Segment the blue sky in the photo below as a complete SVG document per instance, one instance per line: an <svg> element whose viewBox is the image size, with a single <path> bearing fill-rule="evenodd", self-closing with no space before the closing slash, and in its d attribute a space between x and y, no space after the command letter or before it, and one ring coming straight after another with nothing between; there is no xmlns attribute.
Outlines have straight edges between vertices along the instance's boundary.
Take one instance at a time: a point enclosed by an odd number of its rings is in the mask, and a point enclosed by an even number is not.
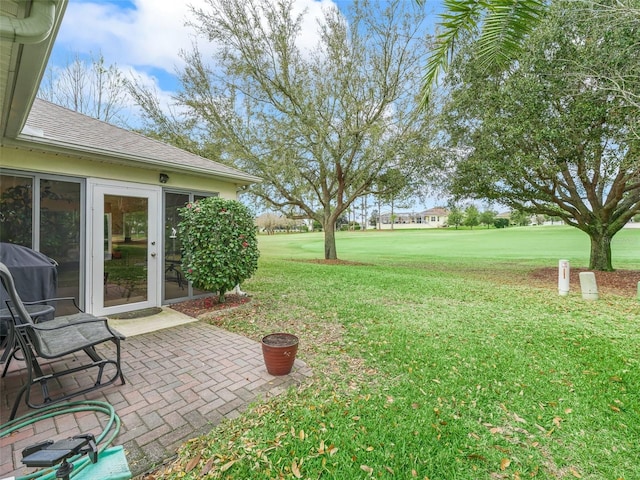
<svg viewBox="0 0 640 480"><path fill-rule="evenodd" d="M178 86L175 74L176 68L181 68L182 62L179 56L180 49L191 49L194 33L192 28L185 25L190 17L189 5L205 7L205 0L70 0L48 65L63 66L71 62L76 54L86 58L100 54L104 56L106 65L115 64L122 70L136 76L157 89L162 96L169 96ZM296 8L308 10L309 28L304 29L306 41L312 42L315 29L315 17L320 15L323 6L334 4L343 9L349 5L350 0L295 0ZM427 0L427 11L441 7L441 0ZM199 41L199 48L206 54L207 45Z"/></svg>

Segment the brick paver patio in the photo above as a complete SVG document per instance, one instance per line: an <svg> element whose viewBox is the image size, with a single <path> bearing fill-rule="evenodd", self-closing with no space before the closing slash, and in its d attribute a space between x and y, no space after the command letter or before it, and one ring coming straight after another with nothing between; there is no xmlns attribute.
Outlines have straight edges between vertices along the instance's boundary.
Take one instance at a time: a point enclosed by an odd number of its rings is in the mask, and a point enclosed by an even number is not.
<svg viewBox="0 0 640 480"><path fill-rule="evenodd" d="M112 445L124 445L130 469L135 476L174 456L177 447L187 440L208 431L225 418L234 418L254 400L270 398L311 375L310 369L298 359L290 376L275 377L268 374L264 366L260 343L201 322L194 322L127 338L123 345L123 368L127 383L123 385L115 384L70 401L88 400L105 401L113 405L122 422L121 430ZM23 466L20 460L22 449L43 440L59 440L81 433L100 434L108 419L104 413L80 412L47 419L28 426L0 440L0 478L25 475L34 471ZM1 424L7 422L17 389L25 372L23 363L14 360L6 377L0 380ZM30 411L22 401L18 416Z"/></svg>

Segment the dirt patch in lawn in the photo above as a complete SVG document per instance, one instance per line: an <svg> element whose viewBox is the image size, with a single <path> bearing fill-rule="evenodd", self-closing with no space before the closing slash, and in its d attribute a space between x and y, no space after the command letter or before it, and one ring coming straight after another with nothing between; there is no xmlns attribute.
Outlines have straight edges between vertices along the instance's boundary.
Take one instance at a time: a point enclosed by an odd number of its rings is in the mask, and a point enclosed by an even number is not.
<svg viewBox="0 0 640 480"><path fill-rule="evenodd" d="M634 296L637 294L638 284L640 281L640 270L617 270L612 272L594 271L597 286L599 292L625 296ZM532 271L529 276L534 282L542 284L551 288L557 288L558 284L558 268L550 267L536 269ZM583 268L570 268L570 289L574 291L581 291L579 276L580 272L591 271Z"/></svg>

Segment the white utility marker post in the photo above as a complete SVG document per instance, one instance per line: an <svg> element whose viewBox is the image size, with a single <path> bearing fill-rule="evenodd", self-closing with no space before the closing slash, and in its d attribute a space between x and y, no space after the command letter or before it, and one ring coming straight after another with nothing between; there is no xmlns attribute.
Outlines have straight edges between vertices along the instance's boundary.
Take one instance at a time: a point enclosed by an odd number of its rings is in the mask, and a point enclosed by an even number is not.
<svg viewBox="0 0 640 480"><path fill-rule="evenodd" d="M568 260L559 260L558 281L558 290L560 296L567 296L569 292L570 286L570 265Z"/></svg>
<svg viewBox="0 0 640 480"><path fill-rule="evenodd" d="M583 299L588 300L598 300L599 298L595 276L594 272L581 272L579 275L582 294Z"/></svg>

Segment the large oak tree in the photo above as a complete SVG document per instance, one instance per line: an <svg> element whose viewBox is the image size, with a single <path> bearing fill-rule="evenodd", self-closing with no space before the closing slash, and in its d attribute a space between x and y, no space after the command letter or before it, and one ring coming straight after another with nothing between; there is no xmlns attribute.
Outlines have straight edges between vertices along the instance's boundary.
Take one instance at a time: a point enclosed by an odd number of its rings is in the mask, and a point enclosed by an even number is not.
<svg viewBox="0 0 640 480"><path fill-rule="evenodd" d="M419 90L428 52L422 13L413 2L398 0L386 2L353 1L347 15L334 7L324 7L322 20L318 22L318 43L310 48L303 45L311 31L302 31L304 14L296 14L292 0L208 0L207 8L193 10L197 33L217 46L217 54L207 59L197 48L183 54L187 65L181 73L182 88L176 100L200 130L200 139L216 141L221 160L263 178L263 182L249 190L277 209L313 218L323 225L325 240L324 256L328 259L337 258L334 228L336 221L356 199L370 192L378 176L391 161L395 165L419 156L424 145L426 114L419 109ZM158 117L158 111L149 108L149 118Z"/></svg>
<svg viewBox="0 0 640 480"><path fill-rule="evenodd" d="M445 109L449 144L459 155L452 178L451 190L458 196L494 200L521 211L558 217L588 234L591 240L590 269L612 270L611 239L640 209L640 139L637 134L640 118L640 111L631 99L640 94L640 78L631 74L640 66L640 22L619 18L619 12L604 5L570 2L555 2L550 6L546 17L525 43L523 55L505 72L487 71L474 60L471 49L463 51L455 60L447 86L450 90L450 101ZM602 86L603 81L621 73L625 79L624 96Z"/></svg>

